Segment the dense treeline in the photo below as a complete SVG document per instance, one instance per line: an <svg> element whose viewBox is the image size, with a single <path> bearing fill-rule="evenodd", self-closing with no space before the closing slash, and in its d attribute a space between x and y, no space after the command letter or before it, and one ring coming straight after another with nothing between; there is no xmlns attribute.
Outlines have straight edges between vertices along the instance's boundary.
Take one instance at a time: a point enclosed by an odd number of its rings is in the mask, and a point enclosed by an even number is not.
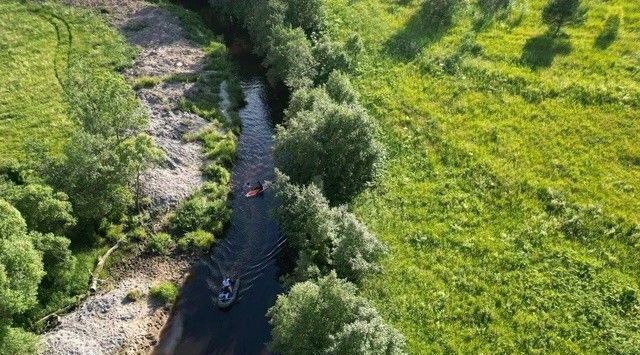
<svg viewBox="0 0 640 355"><path fill-rule="evenodd" d="M283 232L298 255L295 270L287 279L290 283L297 282L285 296L281 296L269 313L274 328L271 349L283 354L346 353L396 354L404 352L404 339L399 333L383 322L366 300L357 295L357 289L351 282L359 282L365 275L380 270L378 263L386 248L344 205L376 180L384 157L384 151L376 139L376 127L364 108L359 104L357 92L351 86L348 75L352 73L362 47L359 37L352 37L342 44L323 33L326 19L323 0L286 1L282 0L251 0L240 3L228 1L212 1L212 6L242 24L251 38L256 53L264 58L268 78L274 83L283 82L292 93L284 124L278 127L275 139L274 154L278 170L275 188L280 205L274 212Z"/></svg>

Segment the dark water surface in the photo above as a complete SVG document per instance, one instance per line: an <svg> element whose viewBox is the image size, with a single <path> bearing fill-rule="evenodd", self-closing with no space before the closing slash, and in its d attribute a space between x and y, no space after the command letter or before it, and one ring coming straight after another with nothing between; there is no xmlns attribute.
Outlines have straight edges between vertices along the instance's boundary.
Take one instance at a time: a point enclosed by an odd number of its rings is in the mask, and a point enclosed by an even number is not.
<svg viewBox="0 0 640 355"><path fill-rule="evenodd" d="M271 113L270 106L279 107L274 101L263 75L252 71L242 77L242 86L247 103L240 113L242 124L242 132L239 137L237 156L232 175L231 221L224 237L218 241L209 256L196 265L182 289L169 321L163 331L155 354L268 354L265 344L270 340L270 327L265 315L282 289L278 281L279 271L275 258L283 247L284 242L281 238L278 228L268 212L275 205L272 191L268 190L260 197L250 199L243 196L249 188L247 184L273 179L274 169L272 150L273 121L279 119L280 112ZM239 300L229 310L220 310L215 303L223 275L238 275L241 279Z"/></svg>

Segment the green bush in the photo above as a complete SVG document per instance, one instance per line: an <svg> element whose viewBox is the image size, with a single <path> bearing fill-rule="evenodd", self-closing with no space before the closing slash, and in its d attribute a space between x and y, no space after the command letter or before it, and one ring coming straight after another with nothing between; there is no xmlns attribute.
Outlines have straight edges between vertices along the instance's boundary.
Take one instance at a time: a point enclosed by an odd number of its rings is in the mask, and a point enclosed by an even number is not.
<svg viewBox="0 0 640 355"><path fill-rule="evenodd" d="M376 180L384 155L382 147L375 138L375 127L365 110L357 105L333 104L326 108L318 108L311 111L302 111L290 118L285 127L278 126L274 146L274 157L277 167L290 177L293 182L299 184L308 184L316 181L334 206L347 202Z"/></svg>
<svg viewBox="0 0 640 355"><path fill-rule="evenodd" d="M169 304L174 302L178 295L178 290L177 286L173 283L169 281L163 281L155 285L150 288L149 293L150 297L155 301L162 304Z"/></svg>
<svg viewBox="0 0 640 355"><path fill-rule="evenodd" d="M171 220L172 227L178 234L182 234L200 229L210 231L214 233L220 232L224 224L229 218L230 212L226 203L226 198L216 198L210 199L202 193L197 193L179 204Z"/></svg>
<svg viewBox="0 0 640 355"><path fill-rule="evenodd" d="M292 90L297 89L311 85L316 75L316 62L313 55L310 43L301 29L297 28L292 29L282 26L278 26L273 29L273 33L271 37L271 46L266 55L264 62L269 68L267 75L273 82L283 82Z"/></svg>
<svg viewBox="0 0 640 355"><path fill-rule="evenodd" d="M0 355L36 354L38 350L38 335L25 331L21 328L7 327L3 327L0 320Z"/></svg>
<svg viewBox="0 0 640 355"><path fill-rule="evenodd" d="M106 239L111 242L114 243L118 241L123 238L125 234L124 231L124 225L120 224L109 224L105 229L104 234Z"/></svg>
<svg viewBox="0 0 640 355"><path fill-rule="evenodd" d="M139 242L143 241L147 239L148 235L147 231L144 228L140 227L136 227L128 233L128 236L130 240L134 241Z"/></svg>
<svg viewBox="0 0 640 355"><path fill-rule="evenodd" d="M267 315L273 328L272 333L272 340L269 346L272 351L286 355L296 355L309 354L310 350L314 353L343 354L376 354L385 355L406 353L405 339L397 330L386 324L366 299L356 295L356 288L351 284L336 277L335 272L314 282L309 281L294 285L287 294L279 296L274 306L269 310Z"/></svg>
<svg viewBox="0 0 640 355"><path fill-rule="evenodd" d="M582 0L549 0L548 2L542 11L542 16L543 22L549 26L549 30L554 37L558 34L563 26L570 25L577 25L585 22L587 9L582 6Z"/></svg>
<svg viewBox="0 0 640 355"><path fill-rule="evenodd" d="M220 165L216 162L211 162L203 167L203 172L206 177L210 180L214 181L214 182L226 185L230 182L231 176L229 171L224 167Z"/></svg>
<svg viewBox="0 0 640 355"><path fill-rule="evenodd" d="M168 255L171 249L175 246L175 242L172 237L172 236L166 233L155 233L150 236L147 243L147 251L155 254L164 255Z"/></svg>
<svg viewBox="0 0 640 355"><path fill-rule="evenodd" d="M215 240L214 235L208 232L202 230L198 230L192 232L186 233L183 237L178 240L177 244L179 248L183 250L187 250L206 251L210 249L213 244Z"/></svg>
<svg viewBox="0 0 640 355"><path fill-rule="evenodd" d="M144 294L138 289L133 289L128 292L126 296L126 300L130 302L135 302L142 298Z"/></svg>

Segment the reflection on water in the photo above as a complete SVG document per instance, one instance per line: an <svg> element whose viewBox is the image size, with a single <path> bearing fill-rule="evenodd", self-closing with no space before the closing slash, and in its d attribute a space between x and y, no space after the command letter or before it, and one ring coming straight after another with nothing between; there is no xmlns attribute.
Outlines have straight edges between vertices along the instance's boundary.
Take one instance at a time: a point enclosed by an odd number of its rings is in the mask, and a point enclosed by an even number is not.
<svg viewBox="0 0 640 355"><path fill-rule="evenodd" d="M191 275L181 290L179 300L155 350L156 354L255 354L268 353L265 346L270 338L270 327L265 316L266 311L274 304L281 287L278 282L278 268L274 259L283 247L284 241L280 236L277 225L270 216L269 210L274 204L273 192L268 190L260 197L250 199L243 197L249 185L261 181L273 179L274 169L272 150L273 127L269 108L268 89L262 76L250 76L243 81L242 85L247 104L240 112L242 123L242 132L239 138L237 157L232 173L232 186L233 196L231 200L232 214L230 225L224 238L218 242L209 256L194 267ZM241 280L240 299L229 310L220 310L215 302L223 275L239 276Z"/></svg>

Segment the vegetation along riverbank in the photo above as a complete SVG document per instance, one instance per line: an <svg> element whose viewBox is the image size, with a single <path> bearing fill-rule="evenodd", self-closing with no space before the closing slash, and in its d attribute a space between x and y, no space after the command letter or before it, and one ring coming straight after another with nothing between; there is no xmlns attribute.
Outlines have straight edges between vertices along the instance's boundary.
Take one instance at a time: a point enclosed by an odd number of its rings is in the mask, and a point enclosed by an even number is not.
<svg viewBox="0 0 640 355"><path fill-rule="evenodd" d="M207 250L227 219L228 170L234 155L234 141L238 126L234 113L242 101L224 45L194 15L176 6L159 6L140 1L77 1L54 3L8 1L0 5L0 55L3 63L0 96L0 132L3 143L0 147L0 314L0 354L34 353L39 347L36 334L50 329L40 350L46 353L148 351L168 313L164 304L175 296L173 284L182 280L198 250ZM149 302L137 301L149 295Z"/></svg>
<svg viewBox="0 0 640 355"><path fill-rule="evenodd" d="M634 353L640 350L638 302L638 169L638 50L638 4L621 1L600 3L573 1L378 1L247 1L241 6L222 0L211 4L246 28L273 81L282 81L293 91L287 117L276 138L275 158L283 175L277 189L284 207L277 211L283 232L299 252L298 266L288 282L300 281L272 308L273 349L286 353L302 353L309 349L369 349L376 334L374 323L347 316L334 321L324 310L316 318L311 307L333 298L331 272L359 283L358 297L367 297L384 320L405 334L408 352L597 352ZM342 243L356 240L340 226L352 215L362 222L353 221L361 240L375 232L386 246L387 254L380 253L377 243L363 243L372 248L352 247L357 257L344 266L338 254ZM370 137L376 137L387 150L386 165L374 175L369 168L378 164L379 151ZM347 202L349 211L337 218L335 207ZM375 175L379 176L373 189L362 189ZM375 346L382 352L402 347ZM360 270L385 272L353 273L356 264ZM386 337L382 344L401 344ZM343 294L335 298L352 302Z"/></svg>

